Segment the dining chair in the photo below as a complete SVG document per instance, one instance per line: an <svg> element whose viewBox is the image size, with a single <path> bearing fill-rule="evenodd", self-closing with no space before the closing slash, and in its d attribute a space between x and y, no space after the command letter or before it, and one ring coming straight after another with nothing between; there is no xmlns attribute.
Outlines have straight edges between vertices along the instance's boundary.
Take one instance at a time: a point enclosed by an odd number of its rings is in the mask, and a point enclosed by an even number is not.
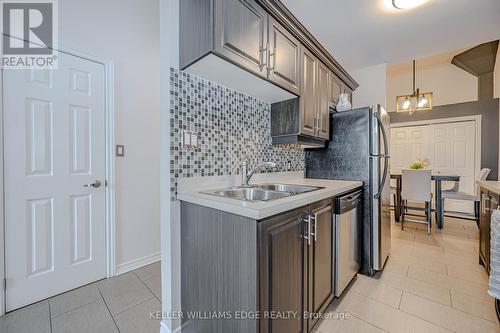
<svg viewBox="0 0 500 333"><path fill-rule="evenodd" d="M401 197L402 201L401 206L401 216L400 220L401 224L401 229L404 230L405 215L416 215L414 214L408 214L408 210L424 211L425 221L411 219L407 219L406 221L423 224L427 224L427 233L431 235L432 212L431 170L402 170L402 186ZM421 207L409 206L407 201L416 202L420 202L425 204L424 208Z"/></svg>
<svg viewBox="0 0 500 333"><path fill-rule="evenodd" d="M442 201L442 206L445 207L445 199L450 199L457 200L474 202L474 211L473 218L469 217L473 214L464 214L460 213L462 216L446 214L448 213L446 212L455 213L457 212L445 211L444 214L445 217L451 217L460 219L476 221L477 224L479 224L480 214L480 189L478 184L476 182L475 189L475 193L468 193L459 191L459 182L455 182L454 187L451 189L442 191L441 199ZM486 180L488 176L492 169L486 168L482 168L478 176L477 181L482 181Z"/></svg>
<svg viewBox="0 0 500 333"><path fill-rule="evenodd" d="M391 184L390 187L390 192L392 197L393 203L391 206L391 210L395 210L396 212L396 207L398 203L397 198L397 188Z"/></svg>

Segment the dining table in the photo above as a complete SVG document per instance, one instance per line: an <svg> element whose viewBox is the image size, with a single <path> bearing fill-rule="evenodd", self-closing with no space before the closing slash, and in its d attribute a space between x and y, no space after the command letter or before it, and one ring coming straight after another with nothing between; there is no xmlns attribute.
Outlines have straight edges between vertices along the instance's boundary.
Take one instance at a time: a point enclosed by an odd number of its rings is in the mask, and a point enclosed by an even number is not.
<svg viewBox="0 0 500 333"><path fill-rule="evenodd" d="M442 197L442 182L445 181L460 182L460 176L454 175L435 174L431 176L431 180L435 182L435 210L434 208L436 219L436 224L439 229L443 229L444 213L444 207L441 199ZM401 211L401 201L402 179L402 175L396 173L391 175L391 179L396 180L396 199L394 211L395 211L395 219L398 223L400 221Z"/></svg>

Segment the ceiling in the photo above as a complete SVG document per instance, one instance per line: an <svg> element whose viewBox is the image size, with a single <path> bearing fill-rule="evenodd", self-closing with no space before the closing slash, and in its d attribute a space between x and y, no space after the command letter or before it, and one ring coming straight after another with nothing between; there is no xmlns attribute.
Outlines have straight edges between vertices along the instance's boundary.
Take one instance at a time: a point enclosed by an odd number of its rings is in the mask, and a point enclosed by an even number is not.
<svg viewBox="0 0 500 333"><path fill-rule="evenodd" d="M397 10L387 5L392 0L306 0L280 0L345 68L352 70L383 63L390 64L472 46L500 38L500 0L432 0L420 7L407 10Z"/></svg>

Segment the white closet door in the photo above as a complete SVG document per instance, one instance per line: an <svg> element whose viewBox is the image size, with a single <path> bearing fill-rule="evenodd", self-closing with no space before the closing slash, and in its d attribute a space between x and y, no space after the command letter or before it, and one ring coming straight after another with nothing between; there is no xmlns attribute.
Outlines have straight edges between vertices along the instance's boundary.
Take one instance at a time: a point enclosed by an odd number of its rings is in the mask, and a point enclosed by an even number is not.
<svg viewBox="0 0 500 333"><path fill-rule="evenodd" d="M429 155L428 134L429 130L428 126L413 126L409 127L391 128L391 173L401 173L401 169L407 169L411 163L419 159L428 159Z"/></svg>
<svg viewBox="0 0 500 333"><path fill-rule="evenodd" d="M408 162L410 158L409 155L409 127L403 127L401 128L391 128L391 173L397 174L401 173L401 169L407 168L409 164Z"/></svg>
<svg viewBox="0 0 500 333"><path fill-rule="evenodd" d="M475 177L476 173L475 166L476 129L474 121L462 122L430 125L430 137L431 143L430 166L435 174L448 174L460 176L460 191L473 194L475 191ZM446 200L445 210L473 213L473 204L462 201ZM453 182L443 182L443 189L447 189L453 187Z"/></svg>
<svg viewBox="0 0 500 333"><path fill-rule="evenodd" d="M474 121L466 121L418 126L398 127L391 129L391 173L401 173L401 169L408 168L411 163L418 159L428 159L433 174L460 175L460 191L473 194L475 190L475 177L478 172L475 161L476 155L476 126ZM446 200L445 210L473 213L473 204L456 200ZM443 189L453 188L454 182L443 182Z"/></svg>
<svg viewBox="0 0 500 333"><path fill-rule="evenodd" d="M3 70L5 133L5 240L7 289L6 294L6 304L9 311L105 277L106 273L105 229L105 117L104 70L103 65L59 52L59 68L55 70ZM101 186L85 187L97 180L101 182Z"/></svg>

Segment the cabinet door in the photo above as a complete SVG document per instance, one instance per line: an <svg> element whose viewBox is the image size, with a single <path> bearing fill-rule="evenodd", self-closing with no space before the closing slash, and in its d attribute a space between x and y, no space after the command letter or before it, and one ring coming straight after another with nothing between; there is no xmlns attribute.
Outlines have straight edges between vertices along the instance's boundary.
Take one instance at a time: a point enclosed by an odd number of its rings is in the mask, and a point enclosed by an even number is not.
<svg viewBox="0 0 500 333"><path fill-rule="evenodd" d="M316 97L317 99L317 128L319 137L328 140L329 138L329 123L330 115L329 102L330 96L329 89L329 69L322 63L318 61L318 77Z"/></svg>
<svg viewBox="0 0 500 333"><path fill-rule="evenodd" d="M269 59L267 60L269 69L269 79L295 94L300 96L300 42L294 37L281 25L273 18L269 15L269 21L268 25L269 31Z"/></svg>
<svg viewBox="0 0 500 333"><path fill-rule="evenodd" d="M289 311L296 312L298 316L286 319L277 319L261 318L260 323L260 333L297 333L304 332L305 325L302 315L304 299L303 291L304 287L304 244L302 218L297 210L280 215L259 223L260 275L260 307L261 313L268 311L274 311L282 313Z"/></svg>
<svg viewBox="0 0 500 333"><path fill-rule="evenodd" d="M489 270L489 257L490 235L489 236L490 229L490 222L491 218L490 211L490 199L488 191L484 189L481 189L481 199L479 233L479 255L480 263L482 262L486 269Z"/></svg>
<svg viewBox="0 0 500 333"><path fill-rule="evenodd" d="M336 105L337 104L339 95L343 92L342 85L340 81L334 73L330 71L329 74L329 91L330 95L329 98L329 102L334 105Z"/></svg>
<svg viewBox="0 0 500 333"><path fill-rule="evenodd" d="M267 71L264 67L264 49L267 44L267 23L268 15L254 0L216 0L215 35L215 51L240 66L249 70L262 77L267 77Z"/></svg>
<svg viewBox="0 0 500 333"><path fill-rule="evenodd" d="M316 96L317 72L318 61L316 57L304 47L302 47L301 82L301 94L300 98L301 118L301 134L315 137L317 133L316 129L317 115L317 100Z"/></svg>
<svg viewBox="0 0 500 333"><path fill-rule="evenodd" d="M309 248L308 258L309 276L308 311L315 314L323 312L330 303L334 296L333 273L333 236L332 205L331 200L321 206L312 210L312 230L311 245ZM319 319L317 318L312 318L308 320L308 327L310 331Z"/></svg>
<svg viewBox="0 0 500 333"><path fill-rule="evenodd" d="M352 106L352 92L349 88L345 87L344 87L343 91L344 89L343 93L345 93L349 95L349 100Z"/></svg>

